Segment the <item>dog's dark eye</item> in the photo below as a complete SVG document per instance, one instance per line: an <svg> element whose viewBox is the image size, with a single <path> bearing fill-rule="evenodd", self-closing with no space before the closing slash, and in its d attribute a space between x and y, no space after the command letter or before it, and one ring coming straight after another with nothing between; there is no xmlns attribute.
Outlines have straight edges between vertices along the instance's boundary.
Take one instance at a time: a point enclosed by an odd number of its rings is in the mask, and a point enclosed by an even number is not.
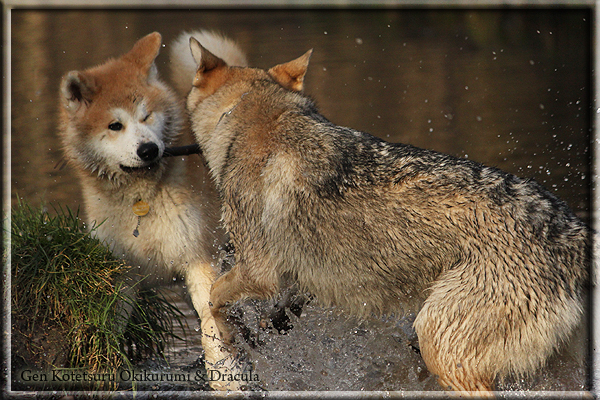
<svg viewBox="0 0 600 400"><path fill-rule="evenodd" d="M108 128L111 130L115 131L119 131L123 129L123 125L119 122L115 122L110 124L109 124Z"/></svg>
<svg viewBox="0 0 600 400"><path fill-rule="evenodd" d="M145 122L149 119L152 114L151 112L149 113L144 117L142 121Z"/></svg>

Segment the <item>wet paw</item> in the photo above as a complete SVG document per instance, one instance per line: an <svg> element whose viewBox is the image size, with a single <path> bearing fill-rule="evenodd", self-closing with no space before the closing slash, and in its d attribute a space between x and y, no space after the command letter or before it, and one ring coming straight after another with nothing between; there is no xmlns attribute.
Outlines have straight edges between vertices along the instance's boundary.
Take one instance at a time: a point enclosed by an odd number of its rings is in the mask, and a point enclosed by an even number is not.
<svg viewBox="0 0 600 400"><path fill-rule="evenodd" d="M270 319L272 323L274 328L278 331L279 334L287 334L287 332L293 328L293 324L291 322L290 318L287 314L284 308L276 308L270 315Z"/></svg>

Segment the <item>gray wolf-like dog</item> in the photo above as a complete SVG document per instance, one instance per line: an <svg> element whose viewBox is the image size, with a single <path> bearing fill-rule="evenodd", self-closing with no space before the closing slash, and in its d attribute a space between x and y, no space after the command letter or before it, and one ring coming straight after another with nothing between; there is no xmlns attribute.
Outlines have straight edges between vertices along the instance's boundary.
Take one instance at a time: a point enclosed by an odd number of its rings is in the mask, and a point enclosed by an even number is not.
<svg viewBox="0 0 600 400"><path fill-rule="evenodd" d="M590 230L570 211L567 205L536 183L475 162L403 144L388 143L366 133L333 124L320 114L311 99L301 93L311 52L268 70L231 67L192 38L189 45L198 67L187 102L193 131L204 155L222 201L222 218L235 248L235 267L215 281L210 298L213 315L226 341L230 339L222 311L225 306L244 298L265 298L277 294L283 281L291 278L326 306L334 305L357 316L418 311L414 324L422 357L443 388L474 395L491 395L495 377L529 373L542 365L580 322L590 257Z"/></svg>

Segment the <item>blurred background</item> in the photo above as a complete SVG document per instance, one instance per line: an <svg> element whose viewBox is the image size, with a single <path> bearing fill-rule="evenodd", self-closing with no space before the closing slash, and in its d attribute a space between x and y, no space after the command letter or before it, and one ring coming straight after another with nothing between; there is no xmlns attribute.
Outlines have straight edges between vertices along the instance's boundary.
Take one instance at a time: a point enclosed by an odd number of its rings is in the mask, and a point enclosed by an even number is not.
<svg viewBox="0 0 600 400"><path fill-rule="evenodd" d="M408 143L485 163L526 178L534 178L563 199L584 219L590 218L590 51L591 17L589 9L414 9L254 9L42 10L14 9L11 20L11 168L11 190L13 204L17 195L34 204L59 202L75 209L82 203L78 184L68 166L61 170L55 167L62 156L57 136L58 90L61 77L70 70L87 68L128 51L137 39L154 30L163 34L164 48L157 61L163 77L168 80L168 45L181 31L199 28L215 29L237 40L249 57L251 65L265 68L290 60L314 48L306 80L306 93L315 99L323 114L335 123L369 132L390 141Z"/></svg>

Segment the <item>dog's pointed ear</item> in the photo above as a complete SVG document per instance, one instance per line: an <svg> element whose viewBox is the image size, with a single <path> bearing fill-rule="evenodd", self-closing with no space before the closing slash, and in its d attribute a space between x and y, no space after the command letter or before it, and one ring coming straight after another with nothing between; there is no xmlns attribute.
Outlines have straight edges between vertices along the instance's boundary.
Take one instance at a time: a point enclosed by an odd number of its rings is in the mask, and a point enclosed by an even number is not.
<svg viewBox="0 0 600 400"><path fill-rule="evenodd" d="M226 66L225 61L218 57L213 54L204 47L194 38L190 36L190 48L193 57L198 66L198 70L209 71L218 67Z"/></svg>
<svg viewBox="0 0 600 400"><path fill-rule="evenodd" d="M82 72L76 71L71 71L63 77L60 88L63 107L69 112L74 113L79 110L82 106L87 107L91 103L96 92L96 86L94 78L91 76Z"/></svg>
<svg viewBox="0 0 600 400"><path fill-rule="evenodd" d="M159 32L153 32L140 39L136 42L131 50L122 57L123 59L133 63L140 68L141 73L146 76L148 80L152 80L158 78L158 72L154 62L159 53L162 42L162 38Z"/></svg>
<svg viewBox="0 0 600 400"><path fill-rule="evenodd" d="M228 66L225 61L213 54L201 45L194 37L190 37L190 48L193 58L198 66L196 75L194 81L194 86L199 86L203 79L206 73L219 68L224 68Z"/></svg>
<svg viewBox="0 0 600 400"><path fill-rule="evenodd" d="M269 75L277 82L285 88L294 91L302 91L304 86L303 83L308 66L309 61L313 50L311 49L299 58L284 64L277 65L268 70Z"/></svg>

